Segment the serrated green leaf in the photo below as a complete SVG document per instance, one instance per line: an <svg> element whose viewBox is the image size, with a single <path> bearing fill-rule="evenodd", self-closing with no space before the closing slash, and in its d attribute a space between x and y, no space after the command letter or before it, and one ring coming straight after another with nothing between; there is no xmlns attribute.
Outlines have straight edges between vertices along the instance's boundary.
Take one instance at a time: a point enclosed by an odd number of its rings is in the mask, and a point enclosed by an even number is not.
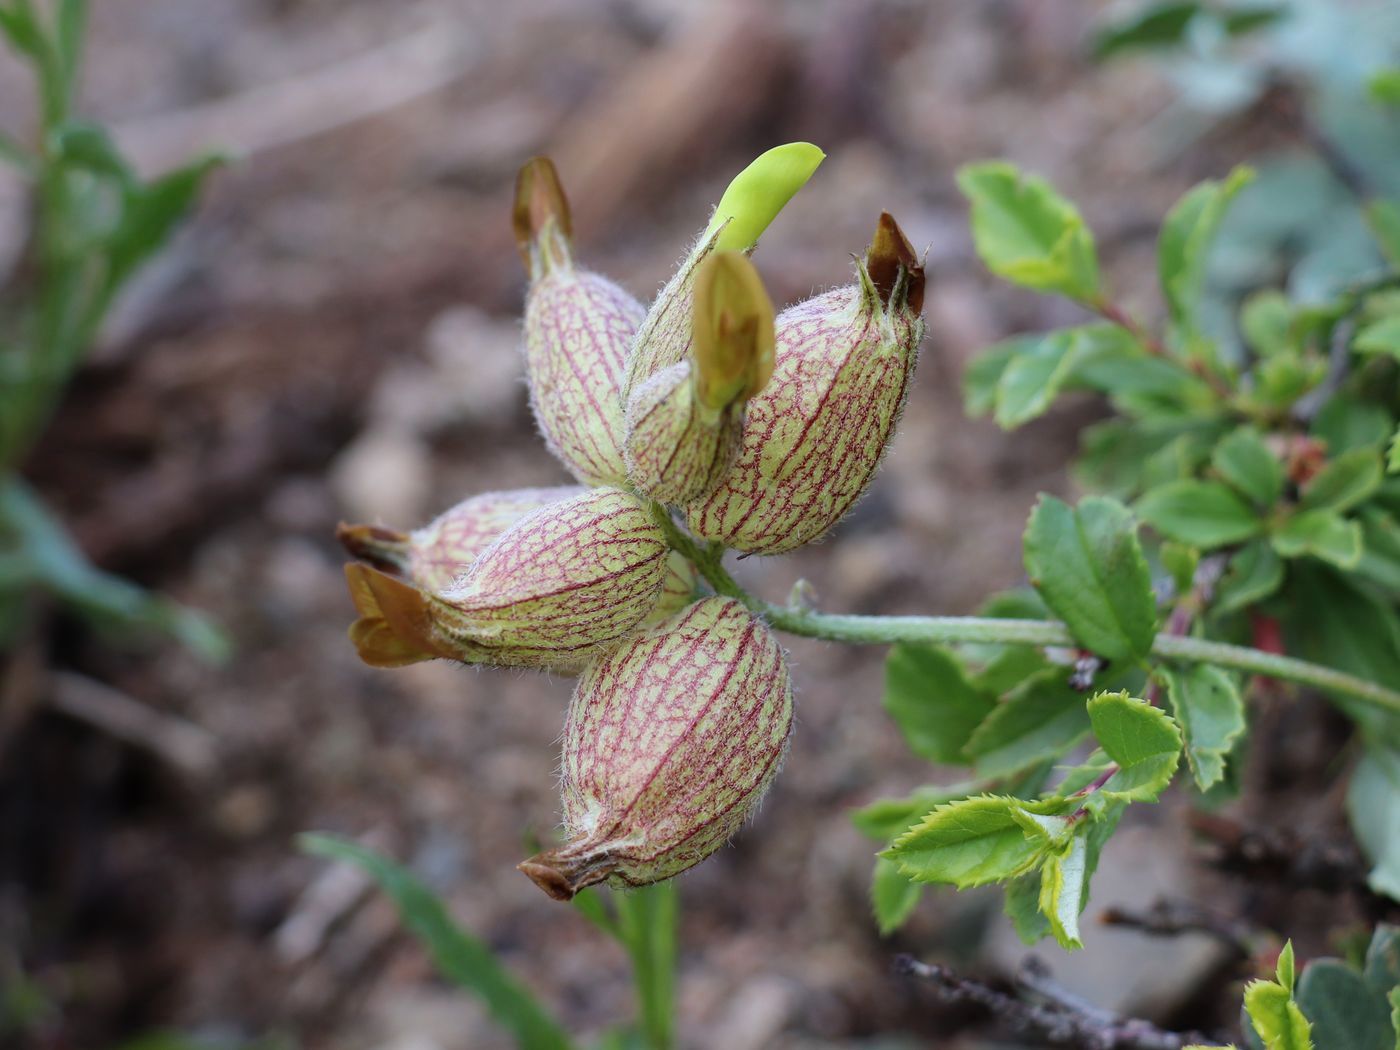
<svg viewBox="0 0 1400 1050"><path fill-rule="evenodd" d="M1216 588L1212 609L1219 614L1235 612L1258 603L1276 592L1283 582L1284 572L1282 561L1270 544L1260 539L1247 544L1232 556L1228 570Z"/></svg>
<svg viewBox="0 0 1400 1050"><path fill-rule="evenodd" d="M911 750L930 761L948 763L966 762L963 750L972 734L995 707L995 699L972 685L956 657L939 646L914 643L902 643L892 648L886 662L884 707L899 727Z"/></svg>
<svg viewBox="0 0 1400 1050"><path fill-rule="evenodd" d="M1187 28L1202 9L1201 4L1192 0L1169 0L1169 2L1149 4L1130 15L1096 29L1091 40L1090 49L1092 57L1100 61L1126 51L1167 47L1179 44L1185 39Z"/></svg>
<svg viewBox="0 0 1400 1050"><path fill-rule="evenodd" d="M872 838L883 841L897 837L939 805L967 797L976 790L971 782L945 786L930 785L919 788L906 797L880 799L850 813L852 822L858 830Z"/></svg>
<svg viewBox="0 0 1400 1050"><path fill-rule="evenodd" d="M1110 660L1135 660L1147 656L1155 637L1157 613L1149 569L1139 543L1132 514L1118 502L1104 497L1089 497L1073 508L1053 497L1043 495L1028 523L1024 541L1026 569L1034 586L1054 613L1066 623L1081 646Z"/></svg>
<svg viewBox="0 0 1400 1050"><path fill-rule="evenodd" d="M1206 181L1193 188L1171 209L1163 223L1158 243L1158 265L1160 282L1173 322L1186 334L1194 333L1199 329L1198 317L1209 249L1229 205L1237 193L1253 179L1254 173L1249 168L1239 167L1222 182Z"/></svg>
<svg viewBox="0 0 1400 1050"><path fill-rule="evenodd" d="M357 844L326 835L308 834L298 837L303 850L313 855L350 863L372 877L396 905L405 924L427 948L439 970L450 979L479 996L497 1023L514 1033L521 1045L542 1050L567 1050L572 1044L567 1034L528 989L503 968L486 944L462 930L452 921L441 901L405 869L375 852Z"/></svg>
<svg viewBox="0 0 1400 1050"><path fill-rule="evenodd" d="M1351 826L1365 854L1373 866L1368 877L1368 885L1378 893L1400 901L1400 752L1374 744L1369 747L1353 773L1347 796L1347 807Z"/></svg>
<svg viewBox="0 0 1400 1050"><path fill-rule="evenodd" d="M1047 849L1043 839L1029 837L1016 814L1035 804L1004 796L980 796L936 807L923 821L908 830L882 856L895 861L904 875L920 883L948 883L963 888L1004 881L1032 870Z"/></svg>
<svg viewBox="0 0 1400 1050"><path fill-rule="evenodd" d="M765 151L733 179L722 196L701 239L705 240L724 223L728 222L715 246L717 251L731 250L744 251L753 247L771 223L790 200L808 181L825 158L824 152L811 143L794 141Z"/></svg>
<svg viewBox="0 0 1400 1050"><path fill-rule="evenodd" d="M966 751L980 777L989 778L1006 776L1068 751L1089 732L1089 722L1082 695L1067 685L1067 669L1055 668L1031 680L1000 703L974 733L967 744Z"/></svg>
<svg viewBox="0 0 1400 1050"><path fill-rule="evenodd" d="M1264 524L1251 507L1230 488L1221 483L1187 479L1168 483L1153 489L1140 498L1134 506L1138 516L1166 537L1207 550L1247 540L1261 532Z"/></svg>
<svg viewBox="0 0 1400 1050"><path fill-rule="evenodd" d="M1246 1011L1264 1043L1266 1050L1313 1050L1309 1024L1287 990L1272 982L1257 980L1247 986L1244 998Z"/></svg>
<svg viewBox="0 0 1400 1050"><path fill-rule="evenodd" d="M1290 939L1285 943L1276 961L1275 977L1279 986L1291 993L1296 984L1296 960L1295 953Z"/></svg>
<svg viewBox="0 0 1400 1050"><path fill-rule="evenodd" d="M966 166L957 173L958 185L970 203L972 231L978 254L990 271L1012 282L1038 291L1062 294L1080 301L1094 300L1099 288L1099 273L1093 238L1076 208L1042 179L1021 174L1015 167L1001 161Z"/></svg>
<svg viewBox="0 0 1400 1050"><path fill-rule="evenodd" d="M1042 864L1038 906L1047 919L1050 930L1061 947L1070 950L1083 947L1079 932L1079 918L1084 906L1087 887L1087 843L1084 834L1075 834L1064 847L1048 856Z"/></svg>
<svg viewBox="0 0 1400 1050"><path fill-rule="evenodd" d="M1212 456L1212 464L1222 479L1257 506L1266 508L1272 506L1282 494L1285 482L1283 465L1271 451L1259 433L1251 428L1243 427L1234 431L1217 445Z"/></svg>
<svg viewBox="0 0 1400 1050"><path fill-rule="evenodd" d="M1391 201L1377 198L1366 206L1366 218L1371 231L1383 253L1392 265L1400 266L1400 204Z"/></svg>
<svg viewBox="0 0 1400 1050"><path fill-rule="evenodd" d="M1204 792L1224 778L1226 758L1235 742L1246 730L1246 720L1243 699L1234 680L1221 669L1204 664L1181 668L1164 669L1172 709L1183 735L1188 763L1199 788Z"/></svg>
<svg viewBox="0 0 1400 1050"><path fill-rule="evenodd" d="M1154 801L1170 782L1178 765L1182 746L1181 733L1174 720L1163 711L1122 693L1099 693L1089 700L1087 707L1094 735L1110 758L1119 766L1119 770L1096 793L1100 798L1127 802Z"/></svg>
<svg viewBox="0 0 1400 1050"><path fill-rule="evenodd" d="M1371 988L1361 974L1338 960L1322 959L1312 961L1304 970L1295 995L1297 1004L1311 1025L1311 1034L1315 1043L1330 1050L1387 1050L1396 1037L1390 1021L1389 1005L1382 994Z"/></svg>
<svg viewBox="0 0 1400 1050"><path fill-rule="evenodd" d="M1009 360L998 381L996 395L995 422L1004 429L1012 430L1042 415L1051 405L1074 371L1078 345L1072 330L1063 330L1050 333Z"/></svg>
<svg viewBox="0 0 1400 1050"><path fill-rule="evenodd" d="M1049 921L1040 908L1041 879L1039 871L1033 871L1014 880L1006 886L1004 900L1004 911L1021 941L1027 945L1035 945L1051 934Z"/></svg>
<svg viewBox="0 0 1400 1050"><path fill-rule="evenodd" d="M1271 536L1272 547L1284 558L1296 558L1309 555L1346 569L1353 569L1359 564L1363 550L1361 526L1356 522L1343 519L1336 512L1329 510L1311 510L1295 514L1280 525Z"/></svg>
<svg viewBox="0 0 1400 1050"><path fill-rule="evenodd" d="M1377 450L1370 448L1356 448L1335 457L1309 482L1302 495L1301 506L1306 509L1323 509L1341 512L1348 510L1370 498L1380 486L1383 479L1381 460Z"/></svg>
<svg viewBox="0 0 1400 1050"><path fill-rule="evenodd" d="M895 862L883 857L877 857L871 881L870 898L880 935L887 936L902 926L912 914L923 892L923 887L903 874Z"/></svg>

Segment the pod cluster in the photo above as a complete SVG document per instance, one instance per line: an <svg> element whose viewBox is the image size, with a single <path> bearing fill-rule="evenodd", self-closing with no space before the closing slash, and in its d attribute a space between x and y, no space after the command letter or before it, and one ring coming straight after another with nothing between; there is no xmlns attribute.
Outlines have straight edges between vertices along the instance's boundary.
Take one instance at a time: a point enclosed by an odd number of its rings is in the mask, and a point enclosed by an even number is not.
<svg viewBox="0 0 1400 1050"><path fill-rule="evenodd" d="M562 786L565 841L519 865L548 895L565 900L589 884L641 885L672 877L726 843L764 795L785 755L794 715L787 659L770 630L736 599L704 594L694 566L670 544L683 524L694 540L751 554L779 554L821 538L864 493L894 432L922 337L923 270L893 218L883 215L850 283L776 313L750 256L763 229L823 157L808 144L792 144L767 153L736 179L673 277L650 306L574 261L568 203L551 162L539 157L523 167L517 182L514 229L530 279L524 317L524 356L532 409L545 442L579 485L485 493L461 502L421 529L404 532L378 525L341 525L338 537L356 560L345 568L358 617L349 634L364 662L386 668L439 657L465 663L536 668L579 675L563 733Z"/></svg>

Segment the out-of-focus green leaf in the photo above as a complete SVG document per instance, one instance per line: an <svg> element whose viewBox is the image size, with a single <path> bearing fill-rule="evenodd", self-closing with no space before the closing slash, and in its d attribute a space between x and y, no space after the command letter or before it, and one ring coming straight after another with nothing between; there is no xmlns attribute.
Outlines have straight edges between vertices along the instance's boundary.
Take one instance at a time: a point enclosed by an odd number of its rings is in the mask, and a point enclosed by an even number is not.
<svg viewBox="0 0 1400 1050"><path fill-rule="evenodd" d="M1208 665L1193 665L1188 667L1165 669L1172 709L1185 741L1185 750L1189 765L1197 785L1203 792L1224 779L1226 759L1235 743L1246 730L1245 708L1238 686L1225 671Z"/></svg>
<svg viewBox="0 0 1400 1050"><path fill-rule="evenodd" d="M1335 457L1311 480L1303 491L1301 505L1304 509L1320 509L1344 512L1369 499L1379 487L1383 479L1381 458L1376 449L1357 448Z"/></svg>
<svg viewBox="0 0 1400 1050"><path fill-rule="evenodd" d="M1296 558L1308 555L1321 559L1344 569L1356 569L1362 555L1362 531L1359 523L1341 518L1336 512L1329 510L1311 510L1293 515L1279 526L1271 535L1271 542L1275 550L1285 558Z"/></svg>
<svg viewBox="0 0 1400 1050"><path fill-rule="evenodd" d="M1267 289L1255 293L1245 300L1240 315L1240 325L1245 338L1251 349L1263 358L1290 351L1293 347L1292 330L1293 311L1289 300L1283 293L1273 289Z"/></svg>
<svg viewBox="0 0 1400 1050"><path fill-rule="evenodd" d="M1008 360L998 380L995 397L995 421L1004 429L1014 429L1043 414L1051 405L1073 373L1076 357L1077 343L1072 330L1061 330L1046 335Z"/></svg>
<svg viewBox="0 0 1400 1050"><path fill-rule="evenodd" d="M1235 169L1223 182L1207 181L1190 190L1168 214L1162 226L1158 247L1159 277L1172 319L1182 332L1189 334L1197 331L1208 251L1228 207L1234 196L1255 177L1251 169L1241 167Z"/></svg>
<svg viewBox="0 0 1400 1050"><path fill-rule="evenodd" d="M899 727L906 741L915 753L933 762L960 763L965 761L963 749L974 731L994 708L995 700L969 682L958 660L947 650L937 646L904 642L892 648L886 663L884 706Z"/></svg>
<svg viewBox="0 0 1400 1050"><path fill-rule="evenodd" d="M958 172L958 185L971 204L972 231L979 255L992 272L1016 284L1039 291L1062 294L1080 301L1092 301L1099 292L1099 272L1093 237L1077 210L1042 179L1024 175L1011 165L1000 161L966 166Z"/></svg>
<svg viewBox="0 0 1400 1050"><path fill-rule="evenodd" d="M996 407L1000 380L1011 361L1019 355L1037 344L1044 337L1037 335L1023 335L1013 337L988 348L977 355L966 369L963 379L964 410L969 416L978 417L992 413Z"/></svg>
<svg viewBox="0 0 1400 1050"><path fill-rule="evenodd" d="M1368 325L1358 332L1353 342L1354 348L1361 353L1371 355L1385 355L1400 358L1400 315L1391 315Z"/></svg>
<svg viewBox="0 0 1400 1050"><path fill-rule="evenodd" d="M448 978L478 995L497 1022L512 1032L521 1047L542 1050L567 1050L572 1044L567 1034L529 990L503 968L486 944L464 931L452 921L441 901L405 869L377 853L355 843L320 834L304 834L298 839L303 849L310 854L351 864L368 874L395 903L405 924L430 952L439 970Z"/></svg>
<svg viewBox="0 0 1400 1050"><path fill-rule="evenodd" d="M870 888L872 907L880 933L886 936L903 926L916 908L924 888L902 873L898 865L893 861L884 857L877 857Z"/></svg>
<svg viewBox="0 0 1400 1050"><path fill-rule="evenodd" d="M1283 465L1271 451L1258 432L1252 428L1242 427L1232 432L1216 447L1212 459L1213 466L1223 479L1257 506L1266 508L1272 506L1282 494L1285 481Z"/></svg>
<svg viewBox="0 0 1400 1050"><path fill-rule="evenodd" d="M1082 695L1067 685L1067 669L1056 668L1030 680L1000 703L974 733L966 749L980 777L1001 777L1029 768L1046 759L1064 754L1089 732L1089 722Z"/></svg>
<svg viewBox="0 0 1400 1050"><path fill-rule="evenodd" d="M897 837L939 805L967 797L976 790L975 785L968 782L944 786L929 785L919 788L906 797L880 799L850 813L852 821L858 830L874 839L886 841Z"/></svg>
<svg viewBox="0 0 1400 1050"><path fill-rule="evenodd" d="M209 155L149 183L131 187L126 194L121 220L108 245L110 264L109 285L118 287L167 242L178 223L187 215L209 174L226 162L221 155Z"/></svg>
<svg viewBox="0 0 1400 1050"><path fill-rule="evenodd" d="M1370 987L1361 973L1339 960L1320 959L1311 961L1304 969L1296 993L1297 1004L1311 1024L1311 1035L1317 1045L1335 1050L1389 1050L1397 1038L1390 1022L1390 1010L1384 994Z"/></svg>
<svg viewBox="0 0 1400 1050"><path fill-rule="evenodd" d="M1395 420L1384 406L1374 401L1361 399L1342 392L1328 399L1318 411L1310 427L1311 434L1326 442L1329 454L1335 456L1363 446L1379 446L1386 442L1395 427Z"/></svg>
<svg viewBox="0 0 1400 1050"><path fill-rule="evenodd" d="M1388 200L1378 199L1371 202L1366 209L1366 216L1369 227L1383 253L1392 265L1400 266L1400 204Z"/></svg>
<svg viewBox="0 0 1400 1050"><path fill-rule="evenodd" d="M1368 90L1372 98L1376 101L1386 105L1400 106L1400 68L1386 68L1372 74L1368 81Z"/></svg>
<svg viewBox="0 0 1400 1050"><path fill-rule="evenodd" d="M1208 550L1246 540L1262 532L1263 522L1249 505L1231 489L1220 483L1188 479L1173 482L1154 488L1137 501L1134 509L1141 518L1164 536Z"/></svg>
<svg viewBox="0 0 1400 1050"><path fill-rule="evenodd" d="M1347 808L1351 826L1372 867L1367 882L1374 891L1400 901L1400 751L1374 742L1367 750L1353 773L1347 796Z"/></svg>
<svg viewBox="0 0 1400 1050"><path fill-rule="evenodd" d="M1283 583L1284 573L1282 561L1269 543L1256 540L1245 545L1231 557L1229 569L1216 588L1212 609L1219 613L1235 612L1262 601L1278 590Z"/></svg>
<svg viewBox="0 0 1400 1050"><path fill-rule="evenodd" d="M1085 648L1110 660L1138 660L1150 652L1157 626L1157 612L1150 571L1136 534L1136 524L1127 508L1107 497L1086 497L1075 509L1052 496L1042 496L1028 523L1024 541L1026 568L1033 584L1051 610L1066 623L1077 641Z"/></svg>
<svg viewBox="0 0 1400 1050"><path fill-rule="evenodd" d="M1185 39L1189 25L1202 12L1202 5L1194 0L1170 0L1145 5L1138 11L1099 27L1093 34L1090 44L1091 56L1098 60L1103 60L1128 51L1168 47L1180 44Z"/></svg>

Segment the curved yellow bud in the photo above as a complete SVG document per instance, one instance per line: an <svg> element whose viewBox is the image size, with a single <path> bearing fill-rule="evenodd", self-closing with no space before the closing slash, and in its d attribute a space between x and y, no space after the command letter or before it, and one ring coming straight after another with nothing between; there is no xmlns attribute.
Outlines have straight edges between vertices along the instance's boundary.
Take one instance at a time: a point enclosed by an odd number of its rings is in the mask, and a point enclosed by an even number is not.
<svg viewBox="0 0 1400 1050"><path fill-rule="evenodd" d="M721 251L708 256L697 270L692 313L692 357L695 364L694 379L699 402L712 410L720 410L738 401L746 401L762 390L772 375L774 360L774 308L754 264L739 251Z"/></svg>

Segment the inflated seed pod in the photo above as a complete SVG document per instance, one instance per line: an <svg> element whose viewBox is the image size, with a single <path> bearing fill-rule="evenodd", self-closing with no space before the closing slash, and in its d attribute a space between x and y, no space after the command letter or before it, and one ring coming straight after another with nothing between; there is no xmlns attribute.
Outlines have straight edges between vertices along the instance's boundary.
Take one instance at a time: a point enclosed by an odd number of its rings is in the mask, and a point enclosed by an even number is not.
<svg viewBox="0 0 1400 1050"><path fill-rule="evenodd" d="M846 513L867 488L888 444L904 402L922 336L923 270L911 246L889 214L883 214L870 248L857 265L857 282L796 304L778 316L776 361L770 383L748 403L741 447L736 461L714 492L686 506L687 525L696 536L750 553L778 554L819 538Z"/></svg>
<svg viewBox="0 0 1400 1050"><path fill-rule="evenodd" d="M545 507L522 518L493 541L447 589L429 592L366 566L350 566L351 588L362 618L350 631L365 661L380 666L438 656L474 663L576 669L602 648L634 631L657 607L663 593L670 552L663 534L641 499L620 489L598 488Z"/></svg>
<svg viewBox="0 0 1400 1050"><path fill-rule="evenodd" d="M623 388L624 402L648 379L686 360L691 344L694 288L703 262L711 253L729 251L752 252L765 229L792 197L809 180L826 155L811 143L797 142L774 147L758 157L729 184L706 227L682 261L678 269L653 302L637 332L627 364Z"/></svg>
<svg viewBox="0 0 1400 1050"><path fill-rule="evenodd" d="M734 834L765 793L785 756L793 715L791 683L785 657L770 630L732 598L710 597L602 655L588 666L577 684L564 732L562 802L568 842L524 861L519 868L552 897L567 900L585 886L604 881L635 887L669 878L710 856Z"/></svg>
<svg viewBox="0 0 1400 1050"><path fill-rule="evenodd" d="M339 525L336 536L351 555L385 571L401 574L421 589L436 591L448 588L497 537L526 515L557 502L581 495L587 490L578 485L485 492L458 503L421 528L406 533L376 525Z"/></svg>
<svg viewBox="0 0 1400 1050"><path fill-rule="evenodd" d="M590 485L625 484L623 406L621 391L630 344L646 312L645 307L617 284L598 274L576 267L572 256L570 211L555 169L547 158L533 158L518 175L514 218L517 241L531 275L524 320L526 370L532 410L549 448L580 481Z"/></svg>
<svg viewBox="0 0 1400 1050"><path fill-rule="evenodd" d="M754 266L741 252L727 251L710 254L701 262L692 300L692 340L687 360L663 370L637 386L628 402L626 417L626 455L630 480L637 489L662 502L679 505L713 491L733 462L743 425L745 402L765 386L774 366L774 310Z"/></svg>

